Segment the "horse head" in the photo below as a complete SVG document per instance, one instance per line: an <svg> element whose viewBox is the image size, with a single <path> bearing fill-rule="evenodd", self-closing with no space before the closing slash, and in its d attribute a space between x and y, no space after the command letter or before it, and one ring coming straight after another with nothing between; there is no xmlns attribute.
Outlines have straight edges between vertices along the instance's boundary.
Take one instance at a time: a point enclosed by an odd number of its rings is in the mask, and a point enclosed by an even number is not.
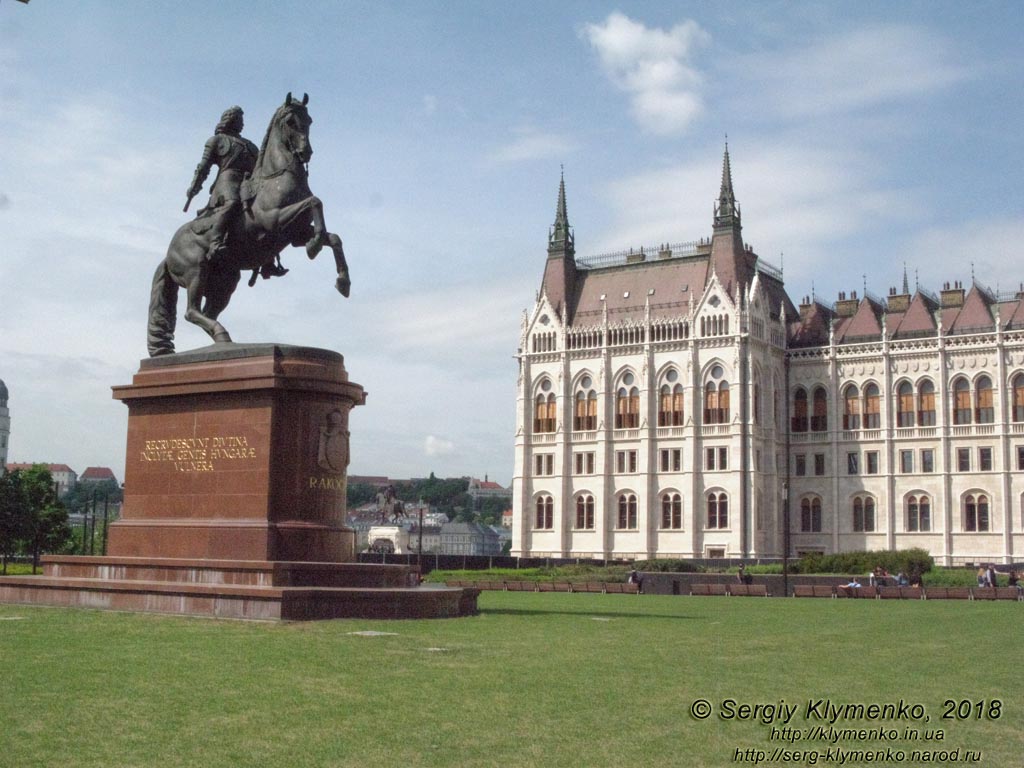
<svg viewBox="0 0 1024 768"><path fill-rule="evenodd" d="M304 94L302 101L293 100L290 91L286 97L284 105L278 109L273 122L283 143L298 160L303 163L308 163L313 153L309 137L309 132L312 121L307 111L308 94Z"/></svg>
<svg viewBox="0 0 1024 768"><path fill-rule="evenodd" d="M304 94L302 101L293 99L289 92L283 105L276 110L270 122L259 151L256 170L253 175L264 178L273 176L295 164L304 165L309 162L313 152L309 137L309 131L312 120L307 111L308 95Z"/></svg>

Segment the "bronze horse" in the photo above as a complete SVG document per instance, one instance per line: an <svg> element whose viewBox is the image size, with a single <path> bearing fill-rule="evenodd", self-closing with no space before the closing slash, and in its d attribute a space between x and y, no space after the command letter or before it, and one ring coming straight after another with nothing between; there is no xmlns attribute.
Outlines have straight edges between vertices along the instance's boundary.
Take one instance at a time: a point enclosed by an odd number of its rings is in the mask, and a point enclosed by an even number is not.
<svg viewBox="0 0 1024 768"><path fill-rule="evenodd" d="M215 342L231 342L230 335L217 319L228 303L244 271L266 272L286 246L305 246L308 257L313 260L325 244L334 252L337 271L336 289L347 298L351 285L341 239L326 229L322 202L309 191L307 166L313 151L308 137L311 120L307 111L308 95L298 102L289 93L283 105L276 110L261 146L254 171L243 184L244 212L231 223L225 250L212 259L208 259L210 231L200 217L181 226L171 240L167 255L158 267L153 279L148 328L148 347L151 357L173 353L178 287L185 288L187 295L186 319L206 331Z"/></svg>

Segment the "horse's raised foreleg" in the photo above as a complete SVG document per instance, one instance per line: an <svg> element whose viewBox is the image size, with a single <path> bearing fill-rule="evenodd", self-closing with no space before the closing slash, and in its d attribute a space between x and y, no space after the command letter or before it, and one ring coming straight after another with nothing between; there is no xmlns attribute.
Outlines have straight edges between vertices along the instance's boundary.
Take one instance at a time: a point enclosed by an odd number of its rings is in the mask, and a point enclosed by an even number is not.
<svg viewBox="0 0 1024 768"><path fill-rule="evenodd" d="M326 232L326 239L327 243L334 253L337 273L336 288L343 296L348 297L350 293L351 283L341 239L336 233Z"/></svg>
<svg viewBox="0 0 1024 768"><path fill-rule="evenodd" d="M276 227L267 228L288 231L296 221L303 217L309 217L303 222L305 226L312 225L313 233L309 240L304 243L296 241L295 245L304 245L310 259L315 258L323 247L326 233L322 202L315 196L311 196L303 200L283 207L276 212Z"/></svg>

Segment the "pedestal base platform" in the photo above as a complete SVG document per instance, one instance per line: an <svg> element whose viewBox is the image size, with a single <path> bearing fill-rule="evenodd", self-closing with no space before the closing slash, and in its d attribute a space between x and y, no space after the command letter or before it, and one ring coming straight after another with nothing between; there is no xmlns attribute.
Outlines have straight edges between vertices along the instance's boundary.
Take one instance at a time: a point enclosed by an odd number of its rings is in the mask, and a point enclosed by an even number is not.
<svg viewBox="0 0 1024 768"><path fill-rule="evenodd" d="M418 569L410 566L340 563L207 560L159 558L44 556L42 576L0 577L0 603L34 604L264 620L309 620L343 618L449 618L476 614L478 589L420 587Z"/></svg>

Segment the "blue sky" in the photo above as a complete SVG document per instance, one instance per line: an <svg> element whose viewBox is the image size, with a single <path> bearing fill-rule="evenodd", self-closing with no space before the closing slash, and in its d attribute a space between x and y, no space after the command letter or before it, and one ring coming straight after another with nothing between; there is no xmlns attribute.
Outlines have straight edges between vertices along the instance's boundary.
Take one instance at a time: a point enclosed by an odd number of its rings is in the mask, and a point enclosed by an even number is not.
<svg viewBox="0 0 1024 768"><path fill-rule="evenodd" d="M869 289L882 296L908 272L934 291L946 280L977 280L1006 291L1024 281L1022 163L1024 7L1018 2L795 3L415 2L0 2L0 375L11 389L11 460L109 466L123 474L126 408L110 398L110 386L128 382L144 354L148 285L173 231L187 218L180 208L204 143L226 106L245 108L247 136L258 142L285 93L309 93L313 147L310 186L325 202L328 226L343 237L354 281L350 300L333 292L330 258L309 263L299 249L284 252L288 277L239 289L223 319L237 341L274 341L342 351L351 377L369 390L368 405L352 414L352 473L403 476L473 474L508 483L512 475L516 352L521 312L531 305L541 277L562 164L579 255L709 236L726 133L746 239L764 259L784 266L789 295L835 299L837 291ZM181 322L178 349L204 346L206 335Z"/></svg>

